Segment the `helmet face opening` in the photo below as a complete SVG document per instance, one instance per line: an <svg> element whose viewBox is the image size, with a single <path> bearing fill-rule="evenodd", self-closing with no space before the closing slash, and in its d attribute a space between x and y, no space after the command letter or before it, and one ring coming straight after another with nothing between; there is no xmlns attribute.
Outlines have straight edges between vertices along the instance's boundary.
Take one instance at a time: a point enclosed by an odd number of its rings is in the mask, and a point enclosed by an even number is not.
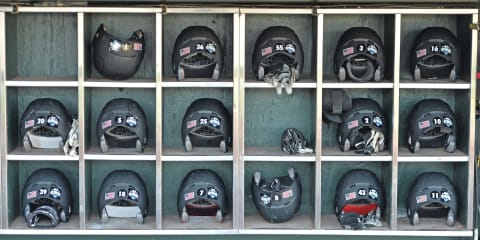
<svg viewBox="0 0 480 240"><path fill-rule="evenodd" d="M201 126L190 130L190 134L193 134L197 136L209 138L207 137L218 137L223 135L219 129L213 128L209 126Z"/></svg>
<svg viewBox="0 0 480 240"><path fill-rule="evenodd" d="M276 70L277 71L282 68L283 64L290 65L296 64L295 63L295 59L293 59L289 56L284 54L276 54L265 58L261 60L261 65L265 67L267 73L268 72L272 70Z"/></svg>
<svg viewBox="0 0 480 240"><path fill-rule="evenodd" d="M429 66L431 67L439 65L448 65L446 64L453 66L450 61L449 61L443 57L438 55L434 55L429 57L421 61L421 64L425 66Z"/></svg>
<svg viewBox="0 0 480 240"><path fill-rule="evenodd" d="M55 131L49 128L42 126L32 130L31 133L32 134L36 136L51 137L57 137L59 136L58 132Z"/></svg>
<svg viewBox="0 0 480 240"><path fill-rule="evenodd" d="M138 204L135 204L130 201L123 200L119 200L119 201L111 203L110 205L117 206L135 206Z"/></svg>
<svg viewBox="0 0 480 240"><path fill-rule="evenodd" d="M210 200L206 199L197 199L193 201L191 201L186 203L186 209L188 214L192 216L215 216L217 212L220 208L217 204Z"/></svg>
<svg viewBox="0 0 480 240"><path fill-rule="evenodd" d="M378 206L378 204L369 202L368 200L362 199L364 200L360 200L350 203L351 204L346 204L342 210L343 213L355 213L360 215L365 216L372 212L376 210Z"/></svg>
<svg viewBox="0 0 480 240"><path fill-rule="evenodd" d="M420 139L429 140L434 139L438 137L443 137L447 135L447 133L443 132L442 131L440 127L435 127L433 128L423 132L423 136L420 137Z"/></svg>
<svg viewBox="0 0 480 240"><path fill-rule="evenodd" d="M199 53L192 55L183 59L181 63L182 65L195 68L195 67L199 68L203 66L208 66L216 63L216 61L211 55L207 55Z"/></svg>
<svg viewBox="0 0 480 240"><path fill-rule="evenodd" d="M113 137L121 139L127 139L138 138L138 137L137 133L126 127L122 126L119 126L115 127L104 132L112 137Z"/></svg>

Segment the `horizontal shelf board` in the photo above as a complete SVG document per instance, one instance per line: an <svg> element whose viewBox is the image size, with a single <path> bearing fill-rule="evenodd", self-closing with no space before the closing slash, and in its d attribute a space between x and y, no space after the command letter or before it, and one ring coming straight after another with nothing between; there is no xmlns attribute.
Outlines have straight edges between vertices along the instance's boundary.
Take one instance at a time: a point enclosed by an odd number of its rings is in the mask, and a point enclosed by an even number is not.
<svg viewBox="0 0 480 240"><path fill-rule="evenodd" d="M264 219L258 214L252 214L250 215L245 215L244 224L245 222L245 229L251 229L249 230L260 229L258 230L272 229L281 230L279 229L298 230L309 230L314 229L313 217L309 214L296 214L293 218L286 222L280 223L273 223L269 222Z"/></svg>
<svg viewBox="0 0 480 240"><path fill-rule="evenodd" d="M470 89L471 85L470 83L464 80L458 80L455 82L450 81L447 79L431 80L427 80L415 81L411 79L401 79L399 87L401 88L432 89Z"/></svg>
<svg viewBox="0 0 480 240"><path fill-rule="evenodd" d="M300 230L278 229L257 229L253 230L249 229L240 229L239 232L240 235L324 235L347 236L400 236L423 237L473 237L473 230L457 231L409 231L387 230L320 230Z"/></svg>
<svg viewBox="0 0 480 240"><path fill-rule="evenodd" d="M479 10L471 9L425 8L426 9L418 8L377 8L373 9L369 8L323 8L313 9L307 8L299 9L277 8L214 8L210 9L206 8L180 8L167 8L166 13L190 13L190 11L194 11L194 13L236 13L236 12L252 14L312 14L315 12L319 14L401 14L475 14ZM17 12L75 12L98 13L159 13L163 12L163 8L157 6L155 7L134 7L130 8L122 7L43 7L18 6L16 9ZM7 12L13 11L13 8L9 7L4 7L3 10Z"/></svg>
<svg viewBox="0 0 480 240"><path fill-rule="evenodd" d="M12 161L28 161L32 160L39 161L78 161L80 157L71 157L66 155L58 149L37 149L33 148L31 152L26 152L22 147L18 147L14 149L14 150L7 154L7 160Z"/></svg>
<svg viewBox="0 0 480 240"><path fill-rule="evenodd" d="M181 223L178 215L167 215L163 216L162 221L163 225L162 230L211 230L227 230L233 228L233 222L231 213L226 215L223 223L216 222L215 216L189 216L189 219L187 223Z"/></svg>
<svg viewBox="0 0 480 240"><path fill-rule="evenodd" d="M143 153L139 153L133 148L109 148L109 151L105 153L102 153L99 147L89 147L85 154L85 159L90 160L147 160L156 161L156 153L154 148L146 148Z"/></svg>
<svg viewBox="0 0 480 240"><path fill-rule="evenodd" d="M274 88L272 85L263 81L259 81L255 79L246 79L245 84L244 83L245 88ZM316 82L312 79L301 79L292 84L293 88L316 88L317 86Z"/></svg>
<svg viewBox="0 0 480 240"><path fill-rule="evenodd" d="M216 87L229 88L233 88L233 80L231 79L221 79L218 81L213 80L209 78L188 78L182 81L179 81L175 78L165 78L161 83L162 88L163 87L207 87L212 88Z"/></svg>
<svg viewBox="0 0 480 240"><path fill-rule="evenodd" d="M77 79L78 78L69 78L49 77L14 77L16 78L6 80L5 85L8 87L78 87L79 85Z"/></svg>
<svg viewBox="0 0 480 240"><path fill-rule="evenodd" d="M320 8L315 11L320 14L473 14L477 13L477 9L458 9L436 8L432 9L428 8L423 9L421 8L416 9L414 8L373 8L375 9L367 8Z"/></svg>
<svg viewBox="0 0 480 240"><path fill-rule="evenodd" d="M95 209L91 211L95 212L91 214L86 225L86 229L99 230L111 230L115 229L130 230L146 230L151 229L151 230L155 229L156 224L155 223L155 216L149 215L146 216L143 224L136 223L136 218L109 218L107 222L103 225L98 214Z"/></svg>
<svg viewBox="0 0 480 240"><path fill-rule="evenodd" d="M38 7L18 6L16 10L18 12L39 12L39 13L43 12L47 13L54 12L52 13L59 12L59 13L66 12L75 12L98 13L159 13L163 12L163 9L159 7L149 7L151 8L143 7L138 7L134 8L126 7L80 7L82 6L74 7Z"/></svg>
<svg viewBox="0 0 480 240"><path fill-rule="evenodd" d="M236 8L222 8L218 7L206 8L195 8L187 7L183 8L177 7L170 7L166 8L166 14L175 13L180 13L201 14L219 14L226 13L224 14L231 13L238 13L240 9Z"/></svg>
<svg viewBox="0 0 480 240"><path fill-rule="evenodd" d="M9 229L16 230L21 230L20 233L26 233L32 231L32 233L38 232L39 233L45 232L46 233L52 233L56 231L57 230L72 230L79 229L80 226L79 221L79 216L77 215L72 215L67 223L63 222L62 222L54 228L32 228L28 227L26 222L24 216L17 216L9 227ZM45 221L45 219L43 223L47 222Z"/></svg>
<svg viewBox="0 0 480 240"><path fill-rule="evenodd" d="M142 236L165 235L223 235L332 235L355 236L401 236L424 237L473 237L473 230L455 231L420 231L368 230L364 231L344 230L302 230L280 229L223 229L201 230L203 229L185 230L127 230L123 229L107 230L77 230L55 229L47 228L45 229L0 229L0 235L48 235L61 236L85 235L98 236L98 235L107 236L113 235L120 236Z"/></svg>
<svg viewBox="0 0 480 240"><path fill-rule="evenodd" d="M459 231L465 231L467 230L464 225L457 221L455 223L451 228L445 222L445 218L424 218L420 217L420 221L418 225L413 226L407 217L401 217L397 219L397 230L420 231L436 230L439 231L448 231L452 232Z"/></svg>
<svg viewBox="0 0 480 240"><path fill-rule="evenodd" d="M337 147L323 147L322 152L321 161L358 161L365 162L369 161L373 162L384 161L393 161L393 156L388 150L371 155L356 154L354 151L343 152Z"/></svg>
<svg viewBox="0 0 480 240"><path fill-rule="evenodd" d="M363 88L372 89L386 89L393 88L394 86L393 82L390 80L384 80L380 82L376 82L372 81L368 82L354 82L350 80L347 80L343 82L340 82L336 79L325 79L322 84L323 89L324 88L358 88L365 89Z"/></svg>
<svg viewBox="0 0 480 240"><path fill-rule="evenodd" d="M293 154L291 155L287 153L282 151L279 147L245 147L244 161L280 161L311 162L315 162L315 153L297 154Z"/></svg>
<svg viewBox="0 0 480 240"><path fill-rule="evenodd" d="M162 161L233 161L233 157L231 148L227 153L222 152L219 148L213 147L194 147L192 152L187 152L182 148L162 148Z"/></svg>
<svg viewBox="0 0 480 240"><path fill-rule="evenodd" d="M103 79L93 78L89 78L91 79L87 79L84 83L84 87L97 87L118 88L156 88L156 84L154 79L138 79L116 80Z"/></svg>
<svg viewBox="0 0 480 240"><path fill-rule="evenodd" d="M300 9L290 8L241 8L239 13L252 14L313 14L313 9L305 8Z"/></svg>
<svg viewBox="0 0 480 240"><path fill-rule="evenodd" d="M420 151L414 154L409 151L407 147L399 148L399 154L398 161L401 162L469 162L469 156L465 153L457 149L455 152L451 153L446 152L443 148L421 148Z"/></svg>

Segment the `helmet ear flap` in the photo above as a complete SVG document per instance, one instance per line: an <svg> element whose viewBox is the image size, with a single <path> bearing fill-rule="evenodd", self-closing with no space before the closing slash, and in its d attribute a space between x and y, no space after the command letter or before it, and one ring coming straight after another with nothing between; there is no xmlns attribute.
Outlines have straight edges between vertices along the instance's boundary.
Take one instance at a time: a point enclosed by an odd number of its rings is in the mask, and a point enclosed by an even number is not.
<svg viewBox="0 0 480 240"><path fill-rule="evenodd" d="M212 79L214 80L218 80L220 76L221 68L220 64L217 63L213 71L212 75Z"/></svg>
<svg viewBox="0 0 480 240"><path fill-rule="evenodd" d="M261 64L258 68L257 73L257 79L261 81L262 80L263 80L265 74L265 70L263 66Z"/></svg>
<svg viewBox="0 0 480 240"><path fill-rule="evenodd" d="M67 221L69 220L67 215L65 211L65 209L63 209L60 211L60 215L59 216L61 221L65 222L69 222Z"/></svg>
<svg viewBox="0 0 480 240"><path fill-rule="evenodd" d="M455 221L455 215L454 211L450 208L447 214L446 223L450 227L454 225Z"/></svg>
<svg viewBox="0 0 480 240"><path fill-rule="evenodd" d="M342 151L345 152L349 151L350 149L351 143L350 145L350 140L347 138L346 138L343 144L343 146Z"/></svg>
<svg viewBox="0 0 480 240"><path fill-rule="evenodd" d="M449 134L445 143L445 147L444 145L446 151L450 153L454 152L456 147L456 137L454 135L450 134Z"/></svg>
<svg viewBox="0 0 480 240"><path fill-rule="evenodd" d="M29 217L31 213L31 209L30 204L26 204L24 208L23 213L24 216L26 221L29 222L31 221L28 219L28 215Z"/></svg>

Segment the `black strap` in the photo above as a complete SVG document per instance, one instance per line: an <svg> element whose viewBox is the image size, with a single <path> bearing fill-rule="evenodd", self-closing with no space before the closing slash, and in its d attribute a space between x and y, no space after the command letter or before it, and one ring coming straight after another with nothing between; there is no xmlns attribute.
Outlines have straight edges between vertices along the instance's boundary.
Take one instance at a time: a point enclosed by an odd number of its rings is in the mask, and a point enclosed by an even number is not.
<svg viewBox="0 0 480 240"><path fill-rule="evenodd" d="M332 93L332 113L338 115L342 113L343 107L343 100L344 96L341 91L342 90L333 90Z"/></svg>
<svg viewBox="0 0 480 240"><path fill-rule="evenodd" d="M29 227L45 228L58 226L59 222L59 216L57 210L53 207L48 205L44 205L37 208L26 216L27 222ZM50 220L50 222L45 224L39 224L40 222L40 216L43 216L42 215L46 217Z"/></svg>
<svg viewBox="0 0 480 240"><path fill-rule="evenodd" d="M369 60L365 60L366 62L366 66L361 69L365 71L363 75L358 77L351 71L354 70L354 69L358 71L360 68L352 65L350 61L347 61L346 66L347 73L352 80L358 82L366 82L373 78L374 77L375 69L372 62Z"/></svg>
<svg viewBox="0 0 480 240"><path fill-rule="evenodd" d="M345 213L339 215L339 219L340 223L343 227L348 228L355 230L358 230L363 229L363 220L361 219L359 214L355 213Z"/></svg>

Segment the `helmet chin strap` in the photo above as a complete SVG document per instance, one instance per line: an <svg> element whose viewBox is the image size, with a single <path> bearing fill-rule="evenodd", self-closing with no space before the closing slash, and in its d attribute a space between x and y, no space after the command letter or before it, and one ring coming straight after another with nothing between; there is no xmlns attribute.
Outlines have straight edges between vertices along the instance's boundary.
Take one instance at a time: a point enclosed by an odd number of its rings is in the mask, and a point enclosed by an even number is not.
<svg viewBox="0 0 480 240"><path fill-rule="evenodd" d="M346 62L346 70L348 75L353 81L360 82L366 82L373 78L374 76L375 69L371 60L361 60L365 62L366 62L366 66L358 67L360 66L352 66L352 61L359 61L354 59L353 59L351 60ZM363 75L357 77L355 74L359 72L364 72Z"/></svg>
<svg viewBox="0 0 480 240"><path fill-rule="evenodd" d="M42 205L34 210L34 211L25 216L29 227L38 227L42 228L50 227L54 227L58 225L60 220L59 217L57 210L52 206L48 205ZM51 221L47 224L39 224L41 219L40 216L45 216Z"/></svg>

